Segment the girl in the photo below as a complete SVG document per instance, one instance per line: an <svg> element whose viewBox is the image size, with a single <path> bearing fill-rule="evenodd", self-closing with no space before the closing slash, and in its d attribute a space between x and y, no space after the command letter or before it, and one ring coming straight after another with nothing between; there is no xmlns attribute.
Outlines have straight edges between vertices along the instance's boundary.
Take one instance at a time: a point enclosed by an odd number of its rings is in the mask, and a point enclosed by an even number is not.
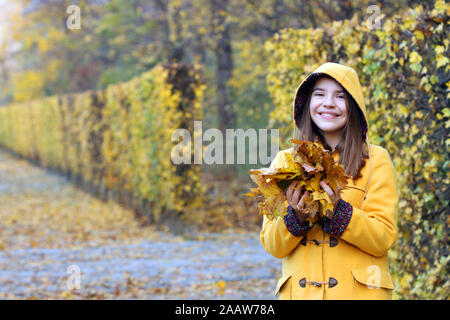
<svg viewBox="0 0 450 320"><path fill-rule="evenodd" d="M280 299L391 299L391 292L394 287L389 270L387 252L397 238L396 213L398 199L395 180L394 168L387 151L381 147L368 143L366 110L360 85L357 74L352 68L334 63L325 63L304 79L297 90L294 103L294 139L315 141L331 153L334 159L344 166L346 173L352 176L347 186L335 194L327 184L321 182L322 189L327 192L334 205L334 213L331 219L326 218L319 224L309 225L303 210L303 200L309 193L301 194L301 190L295 190L295 181L290 185L286 192L286 215L273 220L264 218L260 239L265 250L282 261L282 276L277 283L276 294L280 294ZM276 168L287 152L292 152L292 148L279 152L270 165Z"/></svg>

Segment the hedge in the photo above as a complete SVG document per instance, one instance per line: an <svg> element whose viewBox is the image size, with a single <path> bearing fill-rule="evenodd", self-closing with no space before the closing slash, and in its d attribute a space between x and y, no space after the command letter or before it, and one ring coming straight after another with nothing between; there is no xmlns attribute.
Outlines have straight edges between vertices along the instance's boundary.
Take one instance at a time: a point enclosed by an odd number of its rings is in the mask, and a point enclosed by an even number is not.
<svg viewBox="0 0 450 320"><path fill-rule="evenodd" d="M371 29L364 23L358 23L358 18L329 24L323 28L299 30L287 29L281 31L265 44L265 48L271 55L267 80L268 88L276 107L271 114L270 127L280 127L281 147L286 149L293 128L292 107L296 88L304 77L324 62L330 61L345 64L355 69L359 75L367 105L369 122L369 137L372 143L379 144L388 150L394 162L400 195L398 217L399 237L390 253L391 265L395 283L394 298L403 299L448 299L450 283L448 268L449 187L449 100L449 27L450 5L440 0L435 2L432 10L425 11L420 5L388 20L381 18L382 26L378 29Z"/></svg>
<svg viewBox="0 0 450 320"><path fill-rule="evenodd" d="M0 108L0 144L18 155L65 174L68 178L105 199L114 199L135 209L155 222L166 216L180 217L201 205L204 190L200 184L200 166L176 166L171 161L171 151L174 145L170 138L176 128L185 128L193 132L193 120L201 119L204 86L199 67L182 64L160 65L128 82L108 86L105 90L91 91L68 95L48 97L41 100L7 106Z"/></svg>

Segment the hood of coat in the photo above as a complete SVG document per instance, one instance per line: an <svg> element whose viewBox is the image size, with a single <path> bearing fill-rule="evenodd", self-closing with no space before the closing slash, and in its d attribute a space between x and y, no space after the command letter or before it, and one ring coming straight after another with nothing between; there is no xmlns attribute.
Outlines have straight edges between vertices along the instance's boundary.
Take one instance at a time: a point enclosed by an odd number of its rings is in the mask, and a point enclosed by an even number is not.
<svg viewBox="0 0 450 320"><path fill-rule="evenodd" d="M320 66L306 77L301 83L297 89L293 107L293 115L296 127L298 127L299 121L301 114L300 110L304 107L309 92L316 80L325 74L333 78L350 94L357 104L363 116L362 123L363 132L362 133L364 141L367 137L368 120L367 122L366 108L363 97L362 90L357 74L354 69L337 63L327 62Z"/></svg>

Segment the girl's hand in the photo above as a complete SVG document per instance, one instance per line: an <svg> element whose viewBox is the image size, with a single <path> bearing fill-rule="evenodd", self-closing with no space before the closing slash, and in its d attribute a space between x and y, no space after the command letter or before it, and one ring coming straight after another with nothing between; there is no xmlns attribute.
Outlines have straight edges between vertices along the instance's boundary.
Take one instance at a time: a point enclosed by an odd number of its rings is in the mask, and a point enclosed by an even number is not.
<svg viewBox="0 0 450 320"><path fill-rule="evenodd" d="M298 184L298 182L294 181L293 181L288 188L286 192L287 201L289 205L293 208L296 215L299 220L300 224L304 222L308 215L302 211L305 209L304 199L309 196L310 193L307 190L302 196L301 191L301 189L298 189L294 190L294 189Z"/></svg>
<svg viewBox="0 0 450 320"><path fill-rule="evenodd" d="M334 210L335 212L338 203L341 198L340 193L341 190L338 189L336 195L333 191L324 181L321 181L319 184L322 188L328 195L334 207L334 209L332 215L334 215Z"/></svg>

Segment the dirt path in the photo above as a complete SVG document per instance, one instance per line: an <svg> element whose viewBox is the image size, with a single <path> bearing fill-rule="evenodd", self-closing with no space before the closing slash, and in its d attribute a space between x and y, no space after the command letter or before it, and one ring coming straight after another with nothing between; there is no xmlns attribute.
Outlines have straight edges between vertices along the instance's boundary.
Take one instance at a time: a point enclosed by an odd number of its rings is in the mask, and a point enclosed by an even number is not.
<svg viewBox="0 0 450 320"><path fill-rule="evenodd" d="M222 234L208 233L199 234L193 239L185 239L143 224L131 211L111 202L105 203L68 183L65 178L47 172L0 150L0 299L195 299L275 299L273 291L281 269L281 262L264 251L255 232L245 233L228 230Z"/></svg>

